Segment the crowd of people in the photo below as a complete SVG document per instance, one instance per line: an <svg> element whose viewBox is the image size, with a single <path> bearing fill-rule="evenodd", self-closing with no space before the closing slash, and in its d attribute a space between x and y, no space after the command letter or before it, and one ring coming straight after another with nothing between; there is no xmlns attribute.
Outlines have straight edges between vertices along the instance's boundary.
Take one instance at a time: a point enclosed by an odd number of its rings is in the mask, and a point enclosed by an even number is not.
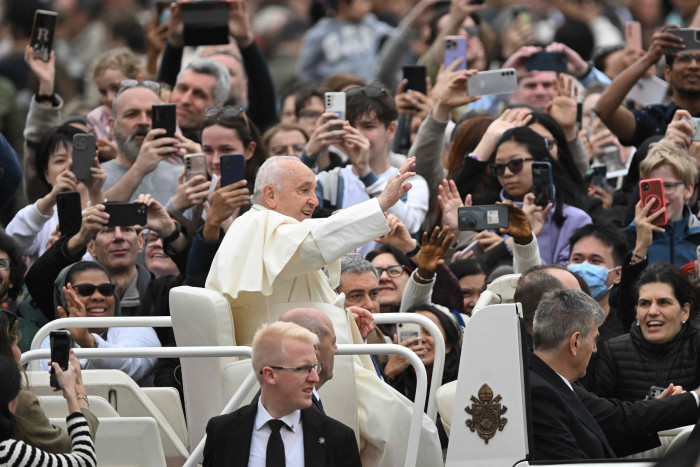
<svg viewBox="0 0 700 467"><path fill-rule="evenodd" d="M300 466L311 452L308 433L327 433L328 445L313 454L330 465L404 465L402 456L390 450L408 424L384 440L367 417L386 411L401 420L416 395L416 376L407 360L395 355L353 359L360 449L345 426L326 416L317 389L333 378L335 343L396 343L414 351L432 374L436 343L428 330L402 340L397 325L373 325L371 313L416 313L434 322L446 345L442 384L458 379L463 332L483 290L501 275L523 274L516 291L527 331L536 460L609 458L639 453L658 445L657 430L695 423L700 413L699 222L700 137L700 45L682 41L677 28L700 28L699 2L643 2L555 0L540 2L314 0L227 0L229 43L188 46L182 1L159 7L150 0L29 0L4 3L0 32L0 286L0 456L32 446L14 466L35 455L63 455L66 462L95 462L91 438L97 428L79 370L119 368L141 385L174 387L184 394L178 359L70 359L69 368L56 371L69 407L68 432L52 427L18 371L19 358L43 324L64 317L170 316L170 289L183 285L219 291L231 306L236 344L253 346L252 363L262 390L250 406L210 421L204 465L262 465L280 453ZM76 348L177 347L172 328L68 328ZM483 71L514 68L518 85L506 94L469 95L467 84ZM31 47L33 18L38 8L59 13L52 51L45 61ZM504 205L508 227L475 231L464 225L461 207ZM440 422L424 421L419 464L437 466L450 438ZM79 135L94 134L96 145L87 177L76 172ZM140 204L145 221L134 226L117 222L112 203ZM175 134L153 125L153 105L175 104ZM426 73L424 86L409 85L401 67L420 65ZM241 155L244 164L238 180L228 184L230 154ZM465 43L465 55L447 63L446 40ZM543 52L562 59L560 69L532 65ZM250 447L245 453L231 452L231 425ZM329 108L329 93L343 94L344 106ZM535 171L547 166L552 184L544 184ZM651 88L660 86L663 96L650 103ZM646 197L649 179L661 190ZM66 215L69 200L81 214ZM195 155L204 167L191 173ZM559 426L562 416L578 421Z"/></svg>

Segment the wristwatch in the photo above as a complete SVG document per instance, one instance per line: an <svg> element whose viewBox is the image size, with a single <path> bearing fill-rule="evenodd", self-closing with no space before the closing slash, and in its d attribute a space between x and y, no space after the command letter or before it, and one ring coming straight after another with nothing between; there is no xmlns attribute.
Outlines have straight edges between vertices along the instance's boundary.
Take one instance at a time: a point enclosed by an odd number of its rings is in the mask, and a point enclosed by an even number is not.
<svg viewBox="0 0 700 467"><path fill-rule="evenodd" d="M56 94L54 93L53 93L49 95L47 94L36 94L35 96L35 100L40 103L45 102L49 102L51 103L53 107L58 107L59 105L60 104Z"/></svg>

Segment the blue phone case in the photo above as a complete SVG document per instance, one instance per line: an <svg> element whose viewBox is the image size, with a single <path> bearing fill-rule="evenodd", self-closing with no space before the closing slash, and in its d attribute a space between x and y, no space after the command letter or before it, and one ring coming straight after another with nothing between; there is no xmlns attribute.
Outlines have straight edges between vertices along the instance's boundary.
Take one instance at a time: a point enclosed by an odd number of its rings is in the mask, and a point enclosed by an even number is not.
<svg viewBox="0 0 700 467"><path fill-rule="evenodd" d="M221 187L227 186L231 184L239 181L245 178L245 160L243 154L227 154L221 156L220 161Z"/></svg>

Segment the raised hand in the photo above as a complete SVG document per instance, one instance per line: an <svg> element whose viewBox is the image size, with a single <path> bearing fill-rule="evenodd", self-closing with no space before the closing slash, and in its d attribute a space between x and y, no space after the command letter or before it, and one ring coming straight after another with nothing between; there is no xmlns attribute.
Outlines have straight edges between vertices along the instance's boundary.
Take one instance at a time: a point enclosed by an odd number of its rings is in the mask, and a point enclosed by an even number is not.
<svg viewBox="0 0 700 467"><path fill-rule="evenodd" d="M455 239L455 235L450 233L450 228L447 226L442 229L436 226L429 237L427 232L424 232L418 259L419 275L427 278L429 277L423 275L423 271L432 277L439 266L445 263L444 258L445 254Z"/></svg>
<svg viewBox="0 0 700 467"><path fill-rule="evenodd" d="M516 243L523 245L525 245L531 242L533 233L528 216L520 207L510 202L498 202L497 204L508 206L508 227L499 229L501 233L511 236Z"/></svg>
<svg viewBox="0 0 700 467"><path fill-rule="evenodd" d="M504 132L511 128L524 126L529 122L532 117L529 109L506 109L499 118L495 120L490 124L480 142L474 150L474 154L483 162L487 162L495 149L498 141Z"/></svg>
<svg viewBox="0 0 700 467"><path fill-rule="evenodd" d="M232 217L236 217L242 207L250 205L249 195L250 195L249 189L245 187L247 181L244 179L220 189L220 180L216 189L211 195L209 200L210 206L207 213L207 217L202 234L204 239L208 241L218 241L220 232L219 229Z"/></svg>
<svg viewBox="0 0 700 467"><path fill-rule="evenodd" d="M24 55L25 61L36 76L39 82L38 94L51 95L54 93L55 76L55 52L51 50L49 62L45 62L34 58L34 50L30 45L26 45ZM51 106L51 103L46 103L45 105Z"/></svg>
<svg viewBox="0 0 700 467"><path fill-rule="evenodd" d="M307 155L313 158L328 148L331 144L335 144L340 142L342 138L346 133L346 128L350 125L345 121L337 119L337 114L329 112L321 115L317 121L316 126L307 143L305 149ZM340 125L340 129L336 128Z"/></svg>
<svg viewBox="0 0 700 467"><path fill-rule="evenodd" d="M365 309L357 306L352 306L347 308L357 325L360 333L364 340L374 328L374 319L372 313Z"/></svg>
<svg viewBox="0 0 700 467"><path fill-rule="evenodd" d="M522 211L527 215L532 232L535 236L539 235L547 219L549 213L553 207L553 203L549 203L544 209L542 207L535 204L535 196L533 193L529 193L524 196Z"/></svg>
<svg viewBox="0 0 700 467"><path fill-rule="evenodd" d="M405 193L409 191L413 186L409 183L403 183L410 178L415 176L415 172L408 171L415 166L415 157L411 157L404 162L395 176L390 177L382 193L377 198L382 211L386 211L397 203Z"/></svg>
<svg viewBox="0 0 700 467"><path fill-rule="evenodd" d="M459 192L453 180L448 181L443 179L442 184L438 186L439 193L438 200L442 213L443 219L443 224L451 229L451 231L456 232L459 230L458 210L460 207L472 205L472 199L470 194L465 197L464 202L461 200Z"/></svg>
<svg viewBox="0 0 700 467"><path fill-rule="evenodd" d="M397 216L389 214L386 218L390 228L390 232L380 238L375 239L376 242L392 246L407 254L416 248L416 241L411 236L406 227Z"/></svg>
<svg viewBox="0 0 700 467"><path fill-rule="evenodd" d="M182 212L193 206L199 205L206 201L209 195L210 182L203 175L199 174L185 181L186 171L183 171L178 178L178 183L176 192L172 199L173 205L178 211Z"/></svg>
<svg viewBox="0 0 700 467"><path fill-rule="evenodd" d="M654 220L662 216L666 209L665 207L659 209L655 212L650 214L650 211L656 203L656 199L650 198L642 209L640 200L635 207L635 213L636 243L633 252L641 257L645 257L647 252L653 241L653 232L658 232L662 233L666 231L661 227L653 224Z"/></svg>
<svg viewBox="0 0 700 467"><path fill-rule="evenodd" d="M568 140L575 138L576 134L577 101L578 99L578 88L573 85L573 78L560 73L558 77L555 81L554 88L554 96L551 102L547 105L546 112L559 124Z"/></svg>

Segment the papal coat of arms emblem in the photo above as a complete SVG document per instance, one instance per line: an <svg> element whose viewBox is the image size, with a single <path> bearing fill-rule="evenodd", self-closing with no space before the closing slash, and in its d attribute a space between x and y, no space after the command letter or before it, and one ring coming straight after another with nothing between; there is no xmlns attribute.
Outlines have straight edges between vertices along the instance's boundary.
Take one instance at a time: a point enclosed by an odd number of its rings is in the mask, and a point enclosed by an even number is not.
<svg viewBox="0 0 700 467"><path fill-rule="evenodd" d="M478 435L488 444L489 439L493 438L497 430L502 431L507 422L507 418L501 416L507 411L507 407L502 405L500 402L502 398L500 394L493 398L493 392L488 384L483 384L478 393L479 399L472 395L470 399L473 403L470 408L468 405L465 410L473 418L465 420L466 425L470 428L471 432L477 431Z"/></svg>

